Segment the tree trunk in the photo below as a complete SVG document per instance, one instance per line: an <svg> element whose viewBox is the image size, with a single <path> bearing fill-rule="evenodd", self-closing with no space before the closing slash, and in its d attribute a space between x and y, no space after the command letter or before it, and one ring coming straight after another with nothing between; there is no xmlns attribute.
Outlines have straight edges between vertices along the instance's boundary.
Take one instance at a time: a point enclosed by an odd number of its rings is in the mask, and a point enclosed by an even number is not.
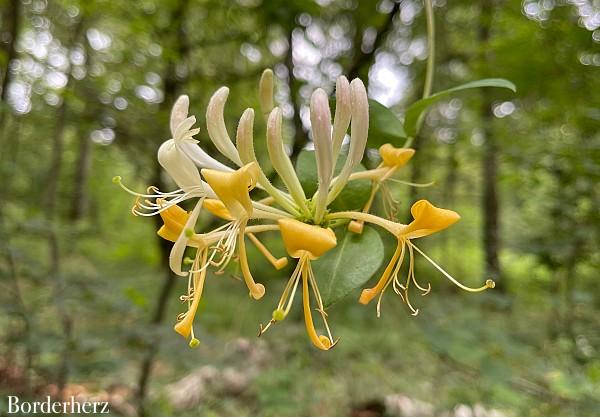
<svg viewBox="0 0 600 417"><path fill-rule="evenodd" d="M61 360L57 371L56 380L59 396L64 398L64 392L69 376L71 354L74 342L73 337L73 319L66 305L65 291L66 285L61 269L61 259L59 237L57 208L58 204L60 176L62 171L64 140L64 133L67 121L67 94L64 94L62 102L56 111L55 126L52 141L52 151L50 167L47 172L45 217L47 225L48 261L49 265L48 274L49 282L54 283L54 302L57 310L63 333L63 345L61 353ZM82 34L84 26L83 19L81 19L74 30L70 44L74 45ZM64 91L72 87L73 76L69 72Z"/></svg>
<svg viewBox="0 0 600 417"><path fill-rule="evenodd" d="M171 21L175 23L176 30L173 37L176 43L174 48L177 52L176 57L172 57L167 66L164 78L164 98L160 110L161 114L169 115L170 107L174 102L181 86L185 81L176 77L175 72L176 60L187 57L189 50L184 26L188 0L179 2L173 13ZM159 237L158 241L161 255L161 263L164 276L163 281L150 322L151 326L155 327L163 322L166 310L176 279L169 267L169 257L171 246L169 242ZM160 346L160 338L156 337L149 347L140 365L140 372L138 380L137 393L138 417L145 417L147 413L145 402L154 362ZM167 186L162 179L162 167L155 160L153 183L157 185L161 190L165 190ZM157 230L162 224L161 216L155 216Z"/></svg>
<svg viewBox="0 0 600 417"><path fill-rule="evenodd" d="M3 73L2 74L0 96L0 126L4 126L4 116L7 109L7 102L8 87L11 79L10 64L17 57L16 44L20 28L20 4L19 0L9 0L7 7L4 12L4 18L2 24L4 29L2 33L8 33L8 42L2 46L7 59L6 62L6 66L2 69Z"/></svg>
<svg viewBox="0 0 600 417"><path fill-rule="evenodd" d="M72 220L77 221L82 219L87 213L89 201L88 202L87 185L89 174L91 168L93 147L90 138L83 132L79 133L79 146L74 175L74 181L73 198L71 202L71 206L70 215ZM86 72L89 73L91 62L90 50L88 42L84 40L83 45L84 54L86 58ZM95 108L90 109L88 108L86 112L86 118L95 116Z"/></svg>
<svg viewBox="0 0 600 417"><path fill-rule="evenodd" d="M487 89L481 89L480 118L483 138L481 171L482 177L482 207L483 227L482 234L484 254L484 268L486 277L496 281L496 289L502 289L503 285L501 274L501 267L499 258L500 240L500 205L498 191L498 154L499 150L493 132L492 125L494 117L492 111L492 93ZM484 67L482 75L486 75L490 66L489 59L486 53L490 38L493 11L494 7L493 0L483 0L481 4L478 35L481 54L481 61Z"/></svg>
<svg viewBox="0 0 600 417"><path fill-rule="evenodd" d="M92 144L87 135L81 135L80 140L79 148L74 177L75 184L74 186L71 213L72 220L77 221L81 219L86 215L88 204L87 187L87 183L91 166L92 156Z"/></svg>
<svg viewBox="0 0 600 417"><path fill-rule="evenodd" d="M0 97L0 101L5 102L7 97L7 87L10 81L10 62L16 58L16 43L19 30L20 18L20 4L19 0L9 0L7 8L5 9L3 26L4 28L3 33L8 33L8 40L2 49L3 49L7 57L6 65L3 69Z"/></svg>
<svg viewBox="0 0 600 417"><path fill-rule="evenodd" d="M299 154L304 148L308 141L308 136L304 129L300 113L301 106L299 94L300 84L294 75L293 48L293 34L294 26L291 24L288 39L289 46L285 62L288 73L288 84L290 92L290 101L292 105L294 113L293 117L294 129L294 137L291 158L294 164Z"/></svg>
<svg viewBox="0 0 600 417"><path fill-rule="evenodd" d="M377 29L372 47L369 51L363 51L361 47L363 34L357 26L357 33L354 40L355 45L353 49L356 53L350 66L347 72L349 80L359 77L364 77L363 81L366 87L368 84L368 68L373 64L375 53L384 43L389 33L391 33L394 27L393 23L395 17L400 11L400 2L394 2L392 9L387 16L385 21L382 26Z"/></svg>

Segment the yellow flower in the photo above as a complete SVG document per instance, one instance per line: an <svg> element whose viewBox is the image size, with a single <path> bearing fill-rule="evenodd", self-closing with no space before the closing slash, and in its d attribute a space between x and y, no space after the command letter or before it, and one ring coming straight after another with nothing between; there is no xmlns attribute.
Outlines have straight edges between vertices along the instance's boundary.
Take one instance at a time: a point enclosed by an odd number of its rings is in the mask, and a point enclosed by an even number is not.
<svg viewBox="0 0 600 417"><path fill-rule="evenodd" d="M271 253L257 237L254 233L246 232L246 234L254 244L270 263L278 270L284 268L288 263L288 259L285 257L277 258L271 254ZM228 221L233 221L233 218L221 200L211 199L205 199L203 205L209 212L218 217Z"/></svg>
<svg viewBox="0 0 600 417"><path fill-rule="evenodd" d="M351 180L364 179L370 179L372 183L371 193L367 202L363 208L363 213L368 213L371 208L378 191L382 191L384 209L389 218L394 218L396 214L396 208L398 204L385 184L398 170L408 163L415 153L415 150L411 148L397 148L388 143L383 145L379 149L379 153L382 159L381 165L374 169L355 173L351 175ZM365 223L361 220L354 220L349 223L348 228L352 232L361 234ZM420 184L404 183L408 185L418 185Z"/></svg>
<svg viewBox="0 0 600 417"><path fill-rule="evenodd" d="M206 262L208 254L207 248L203 248L198 251L189 274L188 286L188 290L186 295L180 297L180 300L187 303L188 307L187 311L179 315L177 319L179 321L174 325L174 330L186 339L191 336L190 347L195 347L200 343L195 337L193 329L193 324L203 291L207 272L207 268L201 268L200 265Z"/></svg>
<svg viewBox="0 0 600 417"><path fill-rule="evenodd" d="M381 298L385 290L391 283L395 291L409 307L414 315L418 314L418 310L411 305L409 297L409 287L412 282L425 296L431 290L430 284L425 288L416 281L414 270L414 250L420 253L446 277L462 289L472 292L478 292L495 286L493 280L487 280L484 286L477 288L469 288L460 283L445 271L423 252L415 246L411 240L429 235L447 228L458 221L460 217L456 212L436 207L426 200L420 200L413 204L411 211L414 219L409 225L402 225L394 230L398 241L397 247L388 265L377 283L374 287L362 290L359 302L366 305L374 298L379 295L377 311L379 317ZM399 275L406 251L408 247L409 258L408 276L403 284L400 280Z"/></svg>
<svg viewBox="0 0 600 417"><path fill-rule="evenodd" d="M189 218L190 214L179 206L175 204L170 206L169 206L159 213L164 223L157 232L158 235L164 239L175 243L184 231L185 226ZM187 246L194 247L199 247L204 244L200 235L193 233L189 238Z"/></svg>
<svg viewBox="0 0 600 417"><path fill-rule="evenodd" d="M234 172L227 172L206 168L202 170L202 175L215 193L227 208L232 217L239 219L248 218L252 215L253 207L249 192L255 187L259 171L258 164L253 162L243 166Z"/></svg>
<svg viewBox="0 0 600 417"><path fill-rule="evenodd" d="M222 219L229 221L233 221L234 219L229 212L227 208L221 200L215 199L205 199L203 203L203 207L207 209L210 213Z"/></svg>
<svg viewBox="0 0 600 417"><path fill-rule="evenodd" d="M221 215L233 218L225 227L225 231L207 262L219 267L219 271L222 272L234 255L236 246L240 243L238 251L242 274L251 296L255 299L263 298L265 291L264 285L255 283L249 268L244 238L245 229L254 209L249 193L254 187L257 181L259 170L258 166L254 161L232 172L226 172L209 169L203 169L202 174L211 188L221 201L228 212L226 213L220 208ZM220 254L220 260L214 261L216 254Z"/></svg>
<svg viewBox="0 0 600 417"><path fill-rule="evenodd" d="M316 347L322 350L330 350L336 343L333 338L326 319L327 315L324 309L323 303L311 265L311 261L315 260L337 245L335 233L330 229L304 223L291 219L282 219L278 221L283 242L289 255L294 258L298 259L298 263L285 288L272 318L266 327L261 327L260 335L265 332L273 323L283 320L288 314L291 308L296 290L302 279L303 308L306 330L311 341ZM319 335L316 331L312 317L310 302L310 286L317 301L317 310L321 315L328 335Z"/></svg>
<svg viewBox="0 0 600 417"><path fill-rule="evenodd" d="M379 148L379 152L382 159L383 166L397 170L403 166L414 156L415 150L411 148L397 148L392 145L388 143L383 145Z"/></svg>
<svg viewBox="0 0 600 417"><path fill-rule="evenodd" d="M196 207L192 213L188 213L177 205L170 205L159 213L165 224L158 230L157 234L167 240L175 242L170 258L170 265L175 261L176 267L171 266L178 275L188 275L188 286L187 293L179 298L188 303L188 310L178 316L178 323L173 327L175 331L187 339L191 336L190 343L191 348L197 346L200 342L194 337L193 323L202 293L206 277L206 268L200 268L201 264L206 262L208 254L208 246L199 234L195 234L190 228L189 232L186 228L189 222L195 223L200 207ZM180 266L184 249L189 246L197 248L196 255L190 271L183 273ZM177 249L178 243L182 238L181 247Z"/></svg>

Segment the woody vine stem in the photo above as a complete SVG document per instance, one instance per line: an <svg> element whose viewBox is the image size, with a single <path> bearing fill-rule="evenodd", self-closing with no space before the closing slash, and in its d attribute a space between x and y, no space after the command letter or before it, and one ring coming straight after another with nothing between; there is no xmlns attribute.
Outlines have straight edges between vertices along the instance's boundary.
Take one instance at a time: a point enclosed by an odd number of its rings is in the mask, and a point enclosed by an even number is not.
<svg viewBox="0 0 600 417"><path fill-rule="evenodd" d="M432 0L424 0L424 4L426 17L427 35L427 46L428 54L427 59L425 79L422 97L424 99L430 96L433 84L435 61L435 24ZM405 148L410 147L415 137L411 136L406 141L404 145ZM424 117L422 115L419 121L417 132L419 131Z"/></svg>

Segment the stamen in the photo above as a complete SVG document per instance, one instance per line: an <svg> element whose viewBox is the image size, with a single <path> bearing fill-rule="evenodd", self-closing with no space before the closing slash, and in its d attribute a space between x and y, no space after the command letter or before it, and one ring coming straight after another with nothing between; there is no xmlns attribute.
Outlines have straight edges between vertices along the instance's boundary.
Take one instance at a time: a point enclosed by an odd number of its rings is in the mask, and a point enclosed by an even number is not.
<svg viewBox="0 0 600 417"><path fill-rule="evenodd" d="M308 269L304 267L301 272L303 287L303 306L306 330L313 344L318 348L324 350L329 350L334 344L332 340L323 335L318 335L314 326L311 312L310 303L308 275Z"/></svg>
<svg viewBox="0 0 600 417"><path fill-rule="evenodd" d="M263 323L259 324L259 332L257 336L259 337L263 335L271 326L273 324L276 322L274 319L271 319L266 326L263 326Z"/></svg>
<svg viewBox="0 0 600 417"><path fill-rule="evenodd" d="M394 221L397 217L399 201L394 198L388 186L384 182L381 187L382 193L382 198L384 207L384 211L388 219Z"/></svg>
<svg viewBox="0 0 600 417"><path fill-rule="evenodd" d="M427 284L427 288L422 288L424 287L420 286L416 279L416 277L414 271L414 262L411 262L410 270L411 278L412 281L418 289L422 291L422 296L424 296L430 293L431 289L431 284L429 283ZM409 245L409 252L411 260L414 256L413 249L413 247Z"/></svg>
<svg viewBox="0 0 600 417"><path fill-rule="evenodd" d="M429 187L435 184L435 180L427 183L417 183L400 180L398 179L388 178L387 181L391 181L397 183L414 187Z"/></svg>
<svg viewBox="0 0 600 417"><path fill-rule="evenodd" d="M466 291L473 292L480 292L485 290L489 288L495 288L495 282L490 279L486 280L485 284L481 287L475 288L468 287L458 281L454 278L436 263L421 250L417 247L416 247L412 242L408 241L406 242L422 255L437 269L448 279L460 288Z"/></svg>
<svg viewBox="0 0 600 417"><path fill-rule="evenodd" d="M265 293L265 289L264 285L256 283L253 278L249 267L246 252L244 236L245 228L247 220L243 220L239 227L239 233L238 237L239 241L239 249L240 265L243 277L252 297L257 300L263 297Z"/></svg>
<svg viewBox="0 0 600 417"><path fill-rule="evenodd" d="M253 233L247 233L247 235L254 244L270 263L278 270L284 268L288 263L287 257L283 257L278 259L274 257L271 253Z"/></svg>
<svg viewBox="0 0 600 417"><path fill-rule="evenodd" d="M309 261L307 266L310 283L313 290L313 292L317 301L318 308L314 309L320 313L330 341L333 340L333 336L327 321L328 314L325 311L321 295L319 290L317 284L310 262ZM337 340L330 346L333 347L337 342Z"/></svg>
<svg viewBox="0 0 600 417"><path fill-rule="evenodd" d="M393 255L391 260L377 283L374 287L363 290L359 299L359 303L366 305L387 286L391 275L396 266L396 263L404 249L404 245L403 241L399 241L396 249Z"/></svg>
<svg viewBox="0 0 600 417"><path fill-rule="evenodd" d="M178 316L178 320L181 317L180 321L174 326L174 330L186 338L192 335L192 340L194 340L193 331L193 323L203 290L206 274L206 270L204 269L198 273L194 273L194 281L193 300L187 312ZM202 263L206 262L207 254L207 250L202 250Z"/></svg>
<svg viewBox="0 0 600 417"><path fill-rule="evenodd" d="M379 182L374 182L371 189L371 193L368 200L362 210L363 213L368 213L370 210L374 201L374 199L379 188L380 184ZM364 224L364 220L351 220L348 226L348 230L352 232L357 234L361 234L363 230Z"/></svg>

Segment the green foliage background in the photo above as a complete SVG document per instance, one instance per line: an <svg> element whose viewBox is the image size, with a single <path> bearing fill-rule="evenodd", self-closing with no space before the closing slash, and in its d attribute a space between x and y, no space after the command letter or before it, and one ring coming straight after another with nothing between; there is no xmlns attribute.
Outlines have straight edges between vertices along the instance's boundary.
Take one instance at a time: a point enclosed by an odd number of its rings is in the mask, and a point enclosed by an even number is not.
<svg viewBox="0 0 600 417"><path fill-rule="evenodd" d="M501 275L499 289L478 295L460 293L421 258L416 267L421 280L432 282L432 294L415 300L421 313L414 318L391 292L384 297L380 320L372 307L357 304L358 290L329 308L329 319L340 342L332 352L317 352L306 339L298 302L288 319L257 340L258 324L267 322L290 270L276 271L250 247L254 276L267 285L267 296L259 302L249 300L235 269L209 279L196 324L202 345L193 351L172 329L185 282L172 279L165 268L164 246L155 235L156 221L130 215L133 200L110 181L117 174L138 191L150 184L171 185L156 163L156 149L168 136L168 110L178 94L187 93L201 129L201 144L213 152L204 127L204 111L211 94L223 84L231 88L226 117L231 134L244 108L258 108L257 81L264 67L273 67L278 80L277 99L286 114L286 135L296 157L307 141L301 118L310 92L318 85L332 91L337 74L360 75L374 99L383 100L402 121L410 104L421 97L426 57L424 16L420 1L282 1L146 0L140 1L0 0L0 64L3 86L0 107L0 286L0 410L11 393L36 400L60 388L111 398L114 415L291 416L356 416L403 415L392 405L399 394L431 405L420 415L456 415L462 407L494 409L508 416L600 416L599 181L600 177L599 8L595 1L435 1L437 61L434 93L479 78L501 77L516 83L517 94L502 89L468 90L445 97L429 109L417 145L417 155L398 177L404 181L436 182L429 188L391 187L405 220L411 203L420 197L460 212L462 220L450 230L427 239L421 246L457 277L474 286L485 278L484 222L485 156L491 147L497 159ZM400 147L404 130L381 112L372 128L371 148L389 141ZM257 120L255 131L257 153L266 170L270 169L264 143L264 124ZM340 195L341 205L355 204L361 190ZM284 253L275 235L264 240L276 255ZM324 264L319 279L336 281ZM385 243L384 264L394 245L381 236ZM368 167L377 163L370 154L362 163ZM381 76L391 70L399 84ZM490 30L486 39L480 37L483 26Z"/></svg>

